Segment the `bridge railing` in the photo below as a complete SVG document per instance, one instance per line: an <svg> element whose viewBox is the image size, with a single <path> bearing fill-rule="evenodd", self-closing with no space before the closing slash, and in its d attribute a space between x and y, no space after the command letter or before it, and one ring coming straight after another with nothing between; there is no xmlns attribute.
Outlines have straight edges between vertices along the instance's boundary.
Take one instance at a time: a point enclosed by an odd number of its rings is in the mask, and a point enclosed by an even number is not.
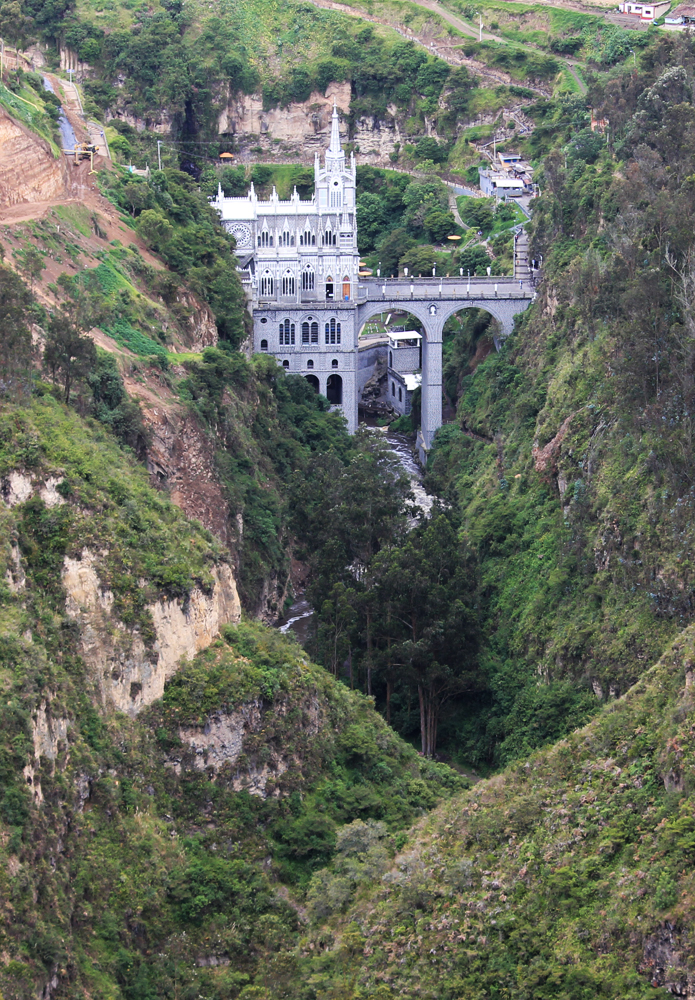
<svg viewBox="0 0 695 1000"><path fill-rule="evenodd" d="M407 279L399 278L373 279L368 282L359 282L356 299L358 304L374 301L437 299L459 300L468 298L475 299L532 299L535 294L535 280L531 279L521 280L504 276L497 278L493 277L473 278L447 278Z"/></svg>

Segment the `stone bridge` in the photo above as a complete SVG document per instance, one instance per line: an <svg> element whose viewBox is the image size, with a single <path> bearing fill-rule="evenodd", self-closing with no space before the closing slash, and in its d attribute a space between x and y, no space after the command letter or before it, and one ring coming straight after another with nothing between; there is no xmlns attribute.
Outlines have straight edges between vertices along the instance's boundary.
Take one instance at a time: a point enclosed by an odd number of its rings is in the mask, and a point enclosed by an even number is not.
<svg viewBox="0 0 695 1000"><path fill-rule="evenodd" d="M490 313L501 325L495 340L496 348L512 332L515 316L526 310L536 295L530 281L506 277L466 278L414 278L403 277L391 279L365 278L359 283L356 308L359 329L374 315L395 310L407 311L419 320L424 330L422 346L422 389L421 438L418 442L422 459L431 447L435 432L442 424L442 345L444 324L454 314L469 308L481 309Z"/></svg>

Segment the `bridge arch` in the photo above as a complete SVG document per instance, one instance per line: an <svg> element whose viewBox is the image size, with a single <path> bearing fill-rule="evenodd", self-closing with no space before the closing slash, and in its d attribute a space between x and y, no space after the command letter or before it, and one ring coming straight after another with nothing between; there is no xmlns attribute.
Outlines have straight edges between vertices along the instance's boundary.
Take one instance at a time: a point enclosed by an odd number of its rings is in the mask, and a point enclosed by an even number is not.
<svg viewBox="0 0 695 1000"><path fill-rule="evenodd" d="M422 385L421 432L418 442L421 458L425 457L442 422L442 345L444 324L453 314L472 307L488 312L499 323L500 331L494 342L497 349L512 331L515 317L527 308L534 297L533 289L514 278L493 276L488 278L390 279L386 282L368 279L358 287L363 298L357 307L357 318L360 328L374 315L395 310L405 311L418 319L424 331L422 346Z"/></svg>
<svg viewBox="0 0 695 1000"><path fill-rule="evenodd" d="M487 299L482 302L474 301L470 302L466 301L453 304L448 304L443 308L441 316L442 328L450 318L465 310L474 309L488 312L499 324L504 333L507 319L502 313L502 309L496 308L494 300Z"/></svg>

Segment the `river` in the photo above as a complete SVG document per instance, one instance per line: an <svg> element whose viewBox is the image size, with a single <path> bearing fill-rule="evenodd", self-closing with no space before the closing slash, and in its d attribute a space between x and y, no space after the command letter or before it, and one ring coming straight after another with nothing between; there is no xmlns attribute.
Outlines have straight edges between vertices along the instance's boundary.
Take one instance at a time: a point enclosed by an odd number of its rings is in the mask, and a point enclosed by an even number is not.
<svg viewBox="0 0 695 1000"><path fill-rule="evenodd" d="M64 110L61 105L58 117L58 124L61 140L61 146L64 151L73 151L77 142L76 136L72 126L67 118ZM55 94L55 91L49 78L43 75L43 85L45 90Z"/></svg>
<svg viewBox="0 0 695 1000"><path fill-rule="evenodd" d="M427 493L422 484L422 470L413 454L412 441L406 436L389 433L384 429L374 428L375 433L382 433L396 455L410 481L415 501L425 516L429 515L435 498ZM303 595L299 595L286 614L275 626L283 633L292 633L303 646L311 636L314 622L314 610ZM411 521L413 525L419 520L418 516Z"/></svg>

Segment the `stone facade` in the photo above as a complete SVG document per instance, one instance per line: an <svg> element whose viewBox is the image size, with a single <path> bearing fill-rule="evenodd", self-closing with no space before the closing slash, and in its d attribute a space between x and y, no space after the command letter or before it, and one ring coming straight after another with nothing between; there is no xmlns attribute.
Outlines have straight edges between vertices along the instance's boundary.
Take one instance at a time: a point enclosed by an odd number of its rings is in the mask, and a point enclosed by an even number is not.
<svg viewBox="0 0 695 1000"><path fill-rule="evenodd" d="M356 216L356 168L353 154L348 164L341 146L338 111L334 104L330 144L322 167L317 153L315 160L315 195L303 202L295 190L290 200L280 201L274 188L269 200L259 200L252 185L247 197L226 198L220 187L212 203L226 229L235 236L239 260L246 282L254 322L253 347L255 352L272 354L290 372L302 375L345 416L350 433L357 429L359 393L370 377L360 363L359 331L374 314L406 311L420 321L425 334L421 342L422 393L420 454L423 460L442 421L442 344L444 323L452 314L466 308L485 308L500 322L500 341L512 331L514 317L528 306L534 292L517 286L515 278L440 278L360 279Z"/></svg>
<svg viewBox="0 0 695 1000"><path fill-rule="evenodd" d="M322 167L317 153L315 161L315 192L311 200L302 201L296 191L288 201L279 201L274 188L269 200L258 200L253 185L247 197L227 199L220 188L212 204L220 214L223 225L236 238L238 253L250 275L250 305L254 319L254 351L272 353L288 371L301 374L335 406L343 411L350 433L357 429L357 342L356 305L359 262L356 227L356 171L354 154L348 163L341 146L338 111L334 105L331 126L331 141Z"/></svg>

